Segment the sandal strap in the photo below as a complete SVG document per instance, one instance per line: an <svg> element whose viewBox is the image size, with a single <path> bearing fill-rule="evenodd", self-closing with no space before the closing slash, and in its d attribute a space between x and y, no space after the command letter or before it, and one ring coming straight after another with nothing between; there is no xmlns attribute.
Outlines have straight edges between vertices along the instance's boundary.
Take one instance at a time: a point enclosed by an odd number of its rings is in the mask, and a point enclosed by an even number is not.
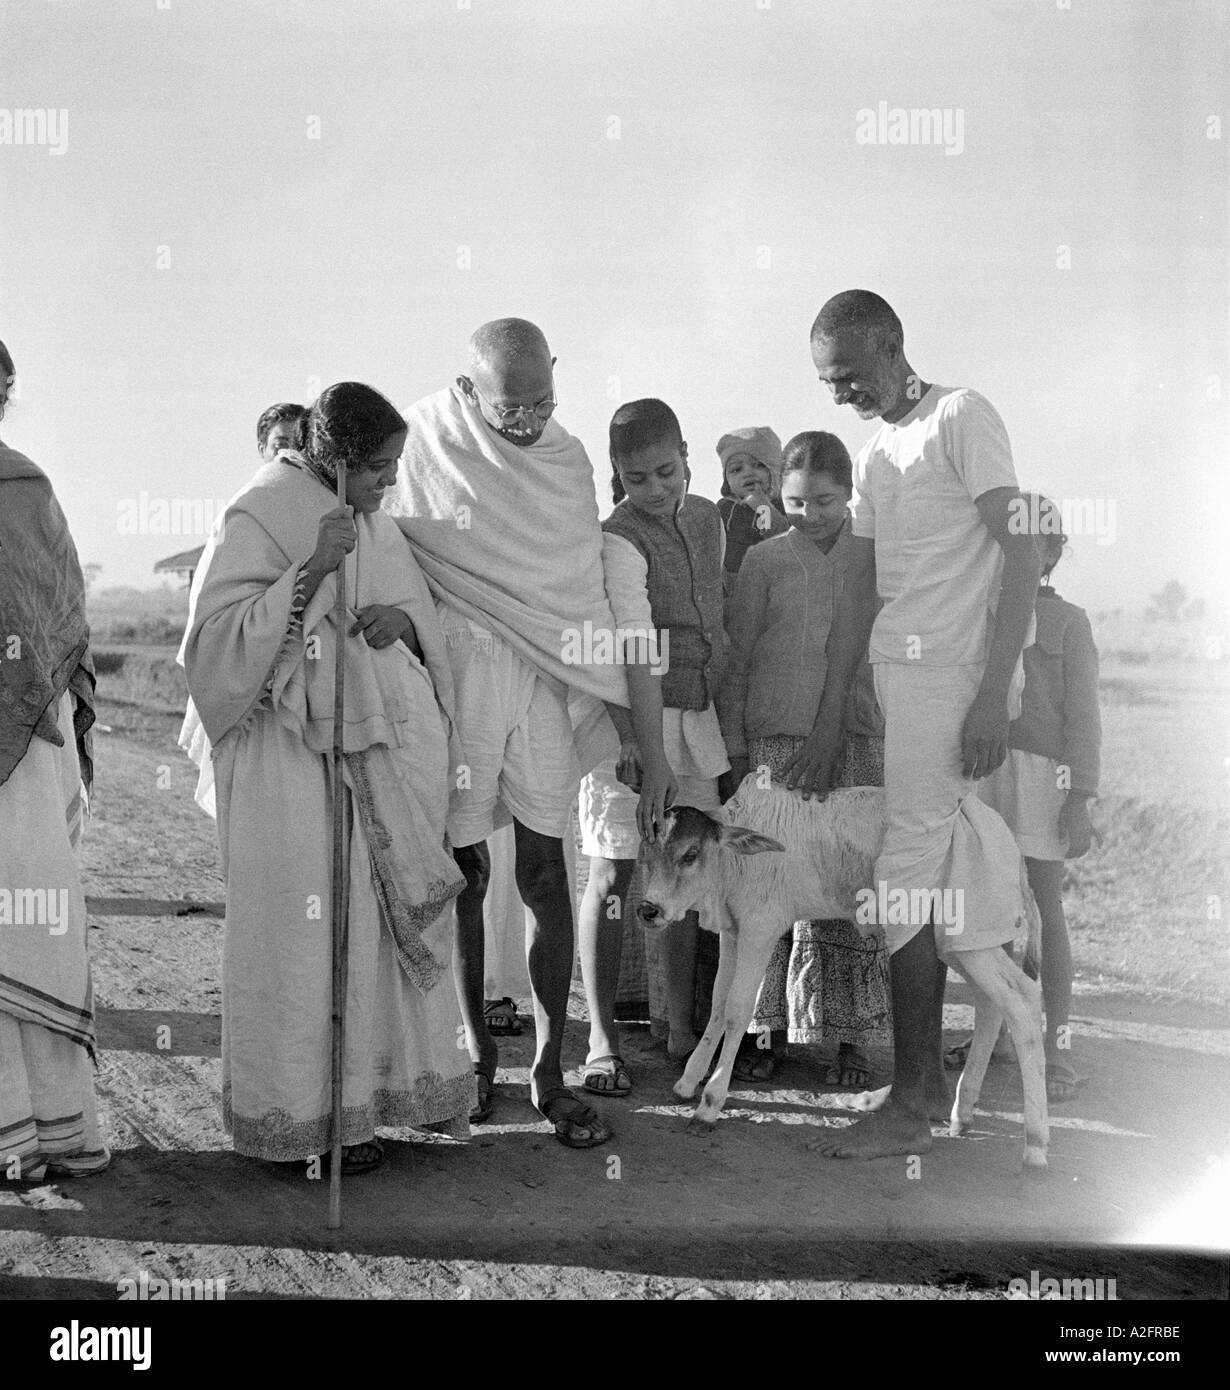
<svg viewBox="0 0 1230 1390"><path fill-rule="evenodd" d="M594 1124L601 1123L600 1117L590 1105L569 1088L563 1085L556 1087L551 1087L535 1101L535 1107L549 1123L556 1124L563 1121L585 1128L592 1128ZM579 1111L560 1120L553 1120L544 1111L554 1100L565 1099L580 1107Z"/></svg>
<svg viewBox="0 0 1230 1390"><path fill-rule="evenodd" d="M607 1054L596 1058L589 1059L584 1063L583 1072L598 1071L607 1075L613 1075L618 1071L626 1069L624 1061L618 1054Z"/></svg>

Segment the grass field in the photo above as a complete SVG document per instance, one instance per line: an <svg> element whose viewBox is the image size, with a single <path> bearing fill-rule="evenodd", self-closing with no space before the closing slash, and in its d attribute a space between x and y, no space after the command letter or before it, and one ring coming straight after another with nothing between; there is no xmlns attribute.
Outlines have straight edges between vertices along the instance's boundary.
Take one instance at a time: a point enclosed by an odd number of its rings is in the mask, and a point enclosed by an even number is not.
<svg viewBox="0 0 1230 1390"><path fill-rule="evenodd" d="M1065 896L1078 980L1091 985L1116 983L1143 992L1177 993L1205 1003L1230 1004L1230 886L1226 851L1230 843L1230 741L1226 719L1230 689L1230 641L1211 623L1160 623L1108 614L1095 620L1095 633L1102 656L1103 786L1093 817L1103 839L1084 859L1069 864ZM104 721L130 733L174 736L187 692L175 655L187 608L186 591L106 591L90 603Z"/></svg>
<svg viewBox="0 0 1230 1390"><path fill-rule="evenodd" d="M1230 778L1227 766L1226 712L1230 675L1226 663L1183 663L1172 661L1125 667L1111 660L1102 666L1103 788L1093 816L1103 839L1084 859L1069 864L1065 896L1077 970L1081 976L1126 981L1138 987L1164 989L1209 1002L1230 1002L1227 925L1227 847L1230 843Z"/></svg>

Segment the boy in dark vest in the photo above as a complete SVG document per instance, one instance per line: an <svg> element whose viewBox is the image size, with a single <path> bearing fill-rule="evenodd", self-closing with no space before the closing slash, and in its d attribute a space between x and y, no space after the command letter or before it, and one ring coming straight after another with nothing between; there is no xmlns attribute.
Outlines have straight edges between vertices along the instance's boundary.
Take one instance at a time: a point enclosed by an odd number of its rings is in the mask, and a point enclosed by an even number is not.
<svg viewBox="0 0 1230 1390"><path fill-rule="evenodd" d="M603 524L603 558L608 596L617 624L615 660L650 663L662 706L663 748L677 787L675 802L719 813L718 776L730 768L714 706L724 665L722 568L724 526L714 503L688 494L687 448L675 413L660 400L647 399L621 406L610 423L614 495L623 498ZM587 1090L614 1096L626 1095L633 1083L619 1055L614 1010L622 942L622 908L638 855L637 798L627 787L639 784L643 754L634 742L624 741L618 764L601 765L583 781L579 800L582 852L590 857L589 881L580 912L580 953L591 1021L589 1053L582 1080ZM696 1044L692 1018L697 924L693 913L685 921L666 928L660 939L671 1056L683 1059ZM656 953L650 948L651 1015L654 1011Z"/></svg>

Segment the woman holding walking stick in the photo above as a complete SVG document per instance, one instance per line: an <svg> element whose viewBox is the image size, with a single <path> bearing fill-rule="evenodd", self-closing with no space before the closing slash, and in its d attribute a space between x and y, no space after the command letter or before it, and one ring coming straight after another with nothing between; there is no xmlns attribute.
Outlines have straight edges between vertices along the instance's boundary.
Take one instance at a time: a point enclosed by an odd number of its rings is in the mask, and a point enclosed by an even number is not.
<svg viewBox="0 0 1230 1390"><path fill-rule="evenodd" d="M464 885L443 840L449 783L452 690L443 637L424 581L397 528L379 509L384 490L394 483L405 438L405 423L385 397L360 383L341 383L324 391L304 421L300 450L282 452L232 501L201 559L182 654L193 704L182 740L203 770L197 799L207 803L212 780L227 893L223 1007L223 1108L238 1152L275 1161L326 1159L334 1133L331 1120L333 814L338 572L343 559L349 620L344 636L344 708L340 760L348 898L344 919L344 1050L342 1056L342 1174L368 1171L382 1160L377 1127L408 1126L466 1134L475 1090L467 1053L455 1045L461 1020L451 978L451 901Z"/></svg>

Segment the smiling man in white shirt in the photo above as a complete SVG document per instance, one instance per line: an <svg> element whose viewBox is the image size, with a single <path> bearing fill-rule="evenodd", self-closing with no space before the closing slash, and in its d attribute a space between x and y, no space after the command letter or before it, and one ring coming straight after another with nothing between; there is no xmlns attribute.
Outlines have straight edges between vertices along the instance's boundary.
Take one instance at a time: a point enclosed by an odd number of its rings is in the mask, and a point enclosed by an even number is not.
<svg viewBox="0 0 1230 1390"><path fill-rule="evenodd" d="M885 724L886 834L875 877L890 890L929 890L932 902L950 901L945 889L959 890L962 910L954 922L924 919L882 924L892 959L894 1075L891 1093L882 1109L817 1147L828 1156L870 1158L930 1150L930 1118L946 1118L950 1104L941 1056L942 1010L947 955L1001 944L1013 938L1019 906L1019 855L1008 827L973 794L973 782L1005 761L1009 722L1020 709L1021 653L1031 630L1040 559L1030 534L1009 524L1019 492L1006 431L995 409L977 392L922 382L904 355L901 323L887 302L868 291L851 290L829 299L812 325L811 354L819 379L862 418L884 422L855 462L854 552L830 637L828 674L814 730L789 772L788 783L819 794L833 786L850 684L867 641ZM877 589L884 606L876 617Z"/></svg>

